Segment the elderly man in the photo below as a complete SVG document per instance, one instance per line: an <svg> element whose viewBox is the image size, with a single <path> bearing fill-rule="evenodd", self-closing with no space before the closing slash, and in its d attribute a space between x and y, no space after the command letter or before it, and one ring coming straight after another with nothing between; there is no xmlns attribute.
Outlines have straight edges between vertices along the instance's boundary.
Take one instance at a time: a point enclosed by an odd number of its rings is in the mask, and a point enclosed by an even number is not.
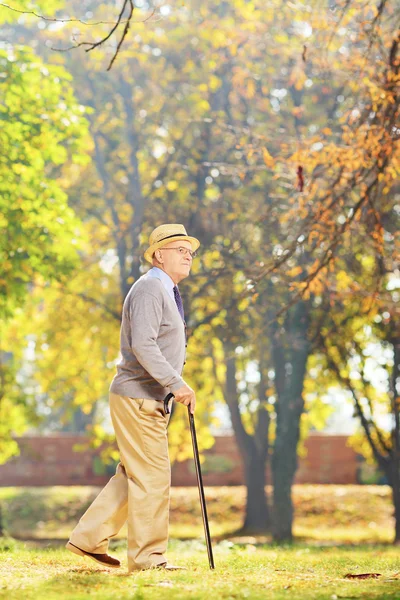
<svg viewBox="0 0 400 600"><path fill-rule="evenodd" d="M154 266L133 284L124 302L120 338L121 359L110 387L110 411L121 459L116 472L79 521L66 547L77 555L89 557L107 567L120 567L119 561L107 554L109 540L119 532L124 523L128 521L128 571L134 571L158 567L169 569L180 568L167 564L165 556L168 541L169 499L171 473L168 453L167 428L170 415L165 413L163 401L168 392L173 392L176 401L190 407L190 412L195 413L195 392L181 379L185 357L186 333L183 305L177 284L189 275L193 258L200 243L196 238L188 236L182 224L166 224L158 227L151 233L145 259Z"/></svg>

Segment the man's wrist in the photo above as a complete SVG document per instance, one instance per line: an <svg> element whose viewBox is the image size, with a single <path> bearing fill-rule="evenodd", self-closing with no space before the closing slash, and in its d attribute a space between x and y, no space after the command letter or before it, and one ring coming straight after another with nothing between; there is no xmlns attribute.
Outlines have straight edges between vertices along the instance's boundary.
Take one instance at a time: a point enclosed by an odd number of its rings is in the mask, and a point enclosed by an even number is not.
<svg viewBox="0 0 400 600"><path fill-rule="evenodd" d="M182 379L176 383L172 384L173 385L168 386L172 393L176 392L178 390L185 385L184 381Z"/></svg>

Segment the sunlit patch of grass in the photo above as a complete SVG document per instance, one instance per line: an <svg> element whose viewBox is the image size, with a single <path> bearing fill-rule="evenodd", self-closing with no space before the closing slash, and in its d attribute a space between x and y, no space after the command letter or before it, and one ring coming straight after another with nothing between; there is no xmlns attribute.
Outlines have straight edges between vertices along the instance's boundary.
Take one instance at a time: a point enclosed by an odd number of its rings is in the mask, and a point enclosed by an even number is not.
<svg viewBox="0 0 400 600"><path fill-rule="evenodd" d="M226 541L214 546L216 569L210 572L204 542L195 540L191 542L172 541L168 555L169 562L188 567L186 571L169 572L159 571L147 571L128 575L126 569L126 545L121 542L115 543L112 553L122 561L121 571L108 570L87 559L81 559L62 548L48 549L29 548L21 543L11 551L2 553L0 563L0 598L18 600L70 598L76 600L91 598L140 600L189 599L200 600L242 598L279 600L289 598L293 600L308 599L329 600L333 598L394 599L399 597L400 581L398 550L389 546L349 548L311 548L304 545L281 547L251 544L236 544ZM344 577L348 573L374 572L382 574L378 579L362 580L349 580Z"/></svg>
<svg viewBox="0 0 400 600"><path fill-rule="evenodd" d="M314 541L318 543L325 542L331 543L362 544L383 544L392 542L394 534L392 528L386 527L381 529L374 527L355 525L345 527L336 525L331 527L327 523L322 526L309 523L311 524L298 524L294 526L293 531L295 539L306 541L310 543Z"/></svg>

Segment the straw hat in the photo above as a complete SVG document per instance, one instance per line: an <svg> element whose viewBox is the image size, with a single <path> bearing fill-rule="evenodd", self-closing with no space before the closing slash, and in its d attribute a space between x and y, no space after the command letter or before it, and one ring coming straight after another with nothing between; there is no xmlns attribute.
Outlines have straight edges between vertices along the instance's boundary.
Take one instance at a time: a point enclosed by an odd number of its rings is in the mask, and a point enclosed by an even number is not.
<svg viewBox="0 0 400 600"><path fill-rule="evenodd" d="M201 244L196 238L188 236L184 226L180 224L164 224L154 229L149 237L149 246L143 255L148 262L152 263L153 254L156 250L165 246L171 242L185 240L190 241L193 251L197 250Z"/></svg>

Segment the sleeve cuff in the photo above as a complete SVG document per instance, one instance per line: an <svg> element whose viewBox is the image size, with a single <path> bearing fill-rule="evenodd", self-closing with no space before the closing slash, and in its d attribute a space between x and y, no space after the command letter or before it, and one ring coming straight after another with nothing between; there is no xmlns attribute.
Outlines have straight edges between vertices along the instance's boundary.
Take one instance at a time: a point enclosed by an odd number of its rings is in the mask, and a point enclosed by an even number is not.
<svg viewBox="0 0 400 600"><path fill-rule="evenodd" d="M172 385L168 386L172 393L176 391L185 385L183 380L181 379L176 383Z"/></svg>

